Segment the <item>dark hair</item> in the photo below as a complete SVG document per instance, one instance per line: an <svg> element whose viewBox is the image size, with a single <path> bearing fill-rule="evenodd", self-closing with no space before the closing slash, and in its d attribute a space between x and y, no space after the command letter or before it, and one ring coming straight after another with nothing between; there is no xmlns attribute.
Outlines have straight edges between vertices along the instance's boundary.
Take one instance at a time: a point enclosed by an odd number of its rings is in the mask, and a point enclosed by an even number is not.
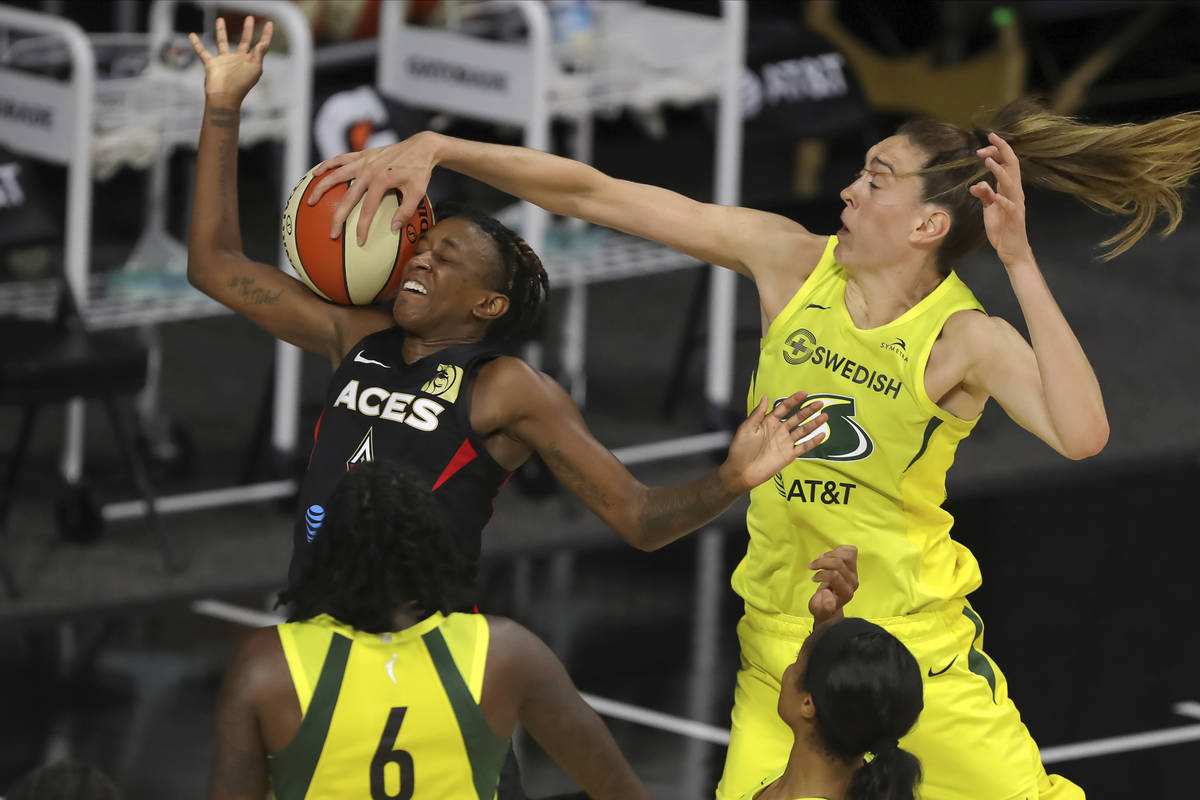
<svg viewBox="0 0 1200 800"><path fill-rule="evenodd" d="M500 256L498 278L495 289L508 297L510 304L508 311L489 326L486 338L496 340L517 340L530 336L541 316L549 290L549 280L541 260L524 239L494 218L476 209L451 201L443 201L434 208L435 219L439 221L456 217L468 220L490 237L495 243Z"/></svg>
<svg viewBox="0 0 1200 800"><path fill-rule="evenodd" d="M981 179L995 187L994 177L974 152L989 143L984 129L998 133L1012 148L1021 162L1022 182L1074 196L1095 210L1132 218L1122 230L1100 243L1113 248L1100 257L1106 261L1125 251L1149 231L1160 213L1168 218L1160 234L1165 237L1176 229L1182 217L1181 191L1200 168L1200 112L1190 112L1141 124L1093 125L1049 111L1035 98L1020 98L997 110L989 123L971 132L955 124L931 119L912 120L901 125L896 134L906 136L930 158L918 173L925 183L921 200L942 205L951 215L951 228L938 252L938 269L945 275L967 254L987 241L979 202L967 189Z"/></svg>
<svg viewBox="0 0 1200 800"><path fill-rule="evenodd" d="M394 462L379 461L357 464L341 478L329 501L324 522L312 543L307 565L279 597L279 605L292 604L289 621L303 620L325 613L361 631L383 632L393 630L393 612L412 602L425 612L448 611L448 592L465 580L471 561L454 546L432 493L415 475Z"/></svg>
<svg viewBox="0 0 1200 800"><path fill-rule="evenodd" d="M848 800L912 800L921 773L919 759L899 746L897 741L913 727L923 707L923 684L917 661L899 640L879 626L858 618L846 618L826 628L810 646L806 667L799 679L802 687L811 693L816 714L816 734L830 755L845 762L871 754L866 764L854 773L847 795Z"/></svg>
<svg viewBox="0 0 1200 800"><path fill-rule="evenodd" d="M87 764L71 761L62 761L39 767L28 774L12 787L6 796L10 800L118 800L120 795L113 781L97 768Z"/></svg>

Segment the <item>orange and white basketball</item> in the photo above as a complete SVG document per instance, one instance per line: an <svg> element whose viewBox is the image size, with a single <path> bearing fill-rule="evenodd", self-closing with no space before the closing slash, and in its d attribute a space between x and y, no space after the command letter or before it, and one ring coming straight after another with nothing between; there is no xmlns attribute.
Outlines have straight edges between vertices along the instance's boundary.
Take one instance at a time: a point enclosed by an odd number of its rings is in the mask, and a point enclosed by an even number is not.
<svg viewBox="0 0 1200 800"><path fill-rule="evenodd" d="M398 293L402 266L413 256L417 240L435 223L428 197L423 197L412 217L398 230L391 230L391 218L399 206L399 194L394 189L385 194L374 217L364 246L358 246L355 234L362 205L361 201L353 208L339 236L333 239L328 236L335 208L346 192L347 184L340 184L332 188L312 207L306 203L314 185L313 170L309 170L293 188L284 212L281 228L283 242L290 262L299 277L318 295L332 302L348 305L368 305L389 300Z"/></svg>

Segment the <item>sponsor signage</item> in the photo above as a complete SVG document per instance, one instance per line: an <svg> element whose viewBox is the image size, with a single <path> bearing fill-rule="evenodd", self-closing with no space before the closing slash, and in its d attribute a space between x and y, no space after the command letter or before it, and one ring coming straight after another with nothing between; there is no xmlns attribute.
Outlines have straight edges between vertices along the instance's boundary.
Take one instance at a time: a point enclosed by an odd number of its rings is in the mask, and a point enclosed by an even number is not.
<svg viewBox="0 0 1200 800"><path fill-rule="evenodd" d="M59 81L16 71L0 69L0 141L12 151L60 164L68 163L71 154L74 119L74 93L69 85Z"/></svg>
<svg viewBox="0 0 1200 800"><path fill-rule="evenodd" d="M405 27L392 53L385 55L391 66L383 70L381 89L405 104L431 107L469 117L513 124L525 124L530 116L532 102L531 77L533 70L531 51L526 44L498 42L466 38L459 34L421 28Z"/></svg>

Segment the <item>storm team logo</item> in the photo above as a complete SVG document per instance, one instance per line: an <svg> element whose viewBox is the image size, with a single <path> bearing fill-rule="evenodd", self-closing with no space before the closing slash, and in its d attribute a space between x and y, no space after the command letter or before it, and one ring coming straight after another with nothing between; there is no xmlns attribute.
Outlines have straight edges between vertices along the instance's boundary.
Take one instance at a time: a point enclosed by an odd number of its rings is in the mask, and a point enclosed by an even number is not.
<svg viewBox="0 0 1200 800"><path fill-rule="evenodd" d="M862 460L870 456L874 449L872 438L855 418L855 400L851 397L833 394L811 394L805 402L820 400L823 404L821 411L829 417L823 425L807 437L804 442L824 432L826 438L817 447L797 458L843 462Z"/></svg>

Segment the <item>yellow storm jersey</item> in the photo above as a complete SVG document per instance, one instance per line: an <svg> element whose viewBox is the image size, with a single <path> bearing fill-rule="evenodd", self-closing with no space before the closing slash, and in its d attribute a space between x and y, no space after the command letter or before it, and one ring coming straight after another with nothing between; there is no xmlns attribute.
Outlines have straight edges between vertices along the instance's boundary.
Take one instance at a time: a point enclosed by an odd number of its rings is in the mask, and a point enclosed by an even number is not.
<svg viewBox="0 0 1200 800"><path fill-rule="evenodd" d="M410 800L444 800L448 798L493 799L509 743L494 734L479 708L490 632L482 614L438 614L397 633L372 634L356 630L324 614L308 621L278 625L278 631L300 705L302 720L295 739L270 761L273 794L280 800L329 798L406 798Z"/></svg>
<svg viewBox="0 0 1200 800"><path fill-rule="evenodd" d="M945 479L959 441L971 431L976 420L964 421L939 408L926 394L923 374L933 345L948 317L959 310L983 308L953 272L928 296L891 323L867 331L856 328L843 302L847 275L833 257L836 238L831 236L818 266L767 329L747 400L752 409L765 394L774 402L802 389L824 403L826 440L753 491L747 521L750 538L747 553L733 574L732 587L753 607L765 612L805 617L814 588L809 562L840 544L857 545L860 586L845 612L874 620L911 613L969 593L982 582L977 562L967 549L949 538L952 518L941 506L945 498Z"/></svg>

